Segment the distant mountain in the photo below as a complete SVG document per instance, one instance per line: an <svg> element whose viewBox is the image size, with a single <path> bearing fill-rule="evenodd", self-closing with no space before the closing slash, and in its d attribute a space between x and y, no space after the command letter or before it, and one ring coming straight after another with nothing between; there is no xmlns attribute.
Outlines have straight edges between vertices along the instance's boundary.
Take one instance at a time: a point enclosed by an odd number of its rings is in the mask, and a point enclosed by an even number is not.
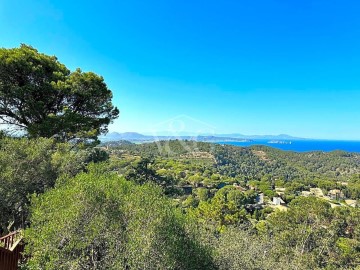
<svg viewBox="0 0 360 270"><path fill-rule="evenodd" d="M241 141L264 140L306 140L306 139L294 137L285 134L275 135L245 135L236 133L232 134L202 134L197 136L193 135L180 135L176 136L172 135L162 135L158 136L146 135L134 132L124 132L126 133L111 132L104 136L100 136L100 140L104 142L111 141L116 141L123 140L135 142L144 142L149 141L168 140L174 139L185 140L194 140L208 142L231 141Z"/></svg>
<svg viewBox="0 0 360 270"><path fill-rule="evenodd" d="M121 133L115 132L111 132L102 137L101 135L100 140L105 141L113 141L124 140L128 141L137 140L146 140L146 138L147 136L134 132L129 132Z"/></svg>
<svg viewBox="0 0 360 270"><path fill-rule="evenodd" d="M225 137L240 138L244 139L261 140L309 140L305 138L295 137L286 134L272 135L246 135L235 133L233 134L218 134L214 136L218 136Z"/></svg>

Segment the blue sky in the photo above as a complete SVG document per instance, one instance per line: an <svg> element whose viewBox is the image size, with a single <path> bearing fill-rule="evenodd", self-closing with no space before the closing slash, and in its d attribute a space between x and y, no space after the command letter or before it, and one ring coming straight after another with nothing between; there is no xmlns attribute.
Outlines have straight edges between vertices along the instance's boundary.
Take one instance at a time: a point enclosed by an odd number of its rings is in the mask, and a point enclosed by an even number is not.
<svg viewBox="0 0 360 270"><path fill-rule="evenodd" d="M330 0L298 1L271 0L265 1L167 1L163 0L147 1L130 1L2 0L0 4L0 47L17 47L21 43L30 44L42 52L56 56L71 69L79 67L86 71L93 71L103 76L114 95L114 102L121 112L119 119L109 128L113 131L130 131L145 132L153 130L163 131L168 120L178 116L185 116L190 122L184 121L181 130L185 132L197 132L196 123L213 129L214 133L275 134L284 133L302 137L332 139L345 139L360 140L360 1L334 1Z"/></svg>

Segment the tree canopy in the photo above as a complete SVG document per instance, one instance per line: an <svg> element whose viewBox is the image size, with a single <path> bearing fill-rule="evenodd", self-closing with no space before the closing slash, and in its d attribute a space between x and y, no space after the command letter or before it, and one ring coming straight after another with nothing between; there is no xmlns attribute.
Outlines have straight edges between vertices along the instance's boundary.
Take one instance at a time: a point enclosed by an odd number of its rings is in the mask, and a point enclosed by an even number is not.
<svg viewBox="0 0 360 270"><path fill-rule="evenodd" d="M28 269L213 269L213 264L209 252L196 238L195 231L190 224L179 211L172 206L171 201L162 195L162 190L152 184L137 185L120 177L115 174L107 172L106 166L102 165L89 166L89 172L79 174L74 178L70 178L64 183L42 195L32 198L32 225L26 232L26 238L28 242L28 254L31 254L28 263Z"/></svg>
<svg viewBox="0 0 360 270"><path fill-rule="evenodd" d="M32 47L23 44L18 48L7 49L0 47L0 122L12 128L24 130L29 137L53 137L61 141L68 141L73 139L96 140L98 135L107 132L108 124L118 117L119 111L111 102L112 94L105 83L103 77L91 72L83 72L79 69L73 72L69 71L64 64L60 63L55 56L50 56L40 53Z"/></svg>
<svg viewBox="0 0 360 270"><path fill-rule="evenodd" d="M53 139L40 138L29 140L25 138L18 139L12 138L0 139L0 231L12 230L16 228L24 227L28 222L28 216L29 194L41 194L54 186L57 178L64 176L73 176L84 169L87 162L94 160L94 151L89 149L85 150L71 151L71 145L68 143L61 143L55 144Z"/></svg>

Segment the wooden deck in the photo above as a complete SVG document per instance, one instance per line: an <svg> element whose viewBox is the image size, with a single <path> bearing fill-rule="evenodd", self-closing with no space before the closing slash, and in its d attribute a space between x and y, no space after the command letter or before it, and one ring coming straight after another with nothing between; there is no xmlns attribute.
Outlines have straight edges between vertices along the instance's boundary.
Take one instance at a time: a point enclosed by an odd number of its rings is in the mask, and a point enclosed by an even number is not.
<svg viewBox="0 0 360 270"><path fill-rule="evenodd" d="M21 231L16 231L2 237L0 237L0 270L14 270L18 269L18 263L22 256L21 252L22 253L24 249L24 246L22 240L22 236Z"/></svg>

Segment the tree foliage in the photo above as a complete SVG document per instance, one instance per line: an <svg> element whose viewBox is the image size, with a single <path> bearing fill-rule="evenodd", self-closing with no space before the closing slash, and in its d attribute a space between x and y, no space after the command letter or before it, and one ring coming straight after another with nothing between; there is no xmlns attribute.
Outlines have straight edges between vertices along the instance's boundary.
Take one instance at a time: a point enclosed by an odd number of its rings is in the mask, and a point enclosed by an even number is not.
<svg viewBox="0 0 360 270"><path fill-rule="evenodd" d="M270 216L267 220L270 235L275 238L276 248L275 257L283 257L284 252L289 255L287 263L296 258L308 269L317 269L321 268L332 269L337 269L345 266L349 269L353 269L360 264L360 213L359 209L348 207L331 208L327 201L313 197L298 197L291 202L288 212L276 212Z"/></svg>
<svg viewBox="0 0 360 270"><path fill-rule="evenodd" d="M138 185L110 173L106 173L102 166L93 166L88 173L83 173L67 180L63 185L59 186L43 195L32 198L32 226L26 232L30 257L28 264L28 269L212 269L213 265L208 251L197 241L194 230L190 230L188 223L180 212L171 206L170 201L162 195L162 191L153 184Z"/></svg>
<svg viewBox="0 0 360 270"><path fill-rule="evenodd" d="M112 93L107 87L102 77L90 72L83 72L79 69L73 72L69 71L66 66L59 62L55 56L50 56L40 53L36 49L23 44L18 48L8 49L0 48L0 119L3 124L25 130L29 137L54 137L61 141L68 141L73 139L96 140L98 135L107 131L108 124L118 116L119 110L111 104Z"/></svg>
<svg viewBox="0 0 360 270"><path fill-rule="evenodd" d="M284 258L288 258L286 252L281 259L277 258L274 254L276 247L274 240L261 237L253 233L247 227L229 227L218 237L212 239L212 245L214 248L214 260L219 270L234 270L241 269L246 270L261 269L265 270L278 269L284 270L291 269L305 270L306 268L296 261L296 258L292 257L292 261L284 263Z"/></svg>
<svg viewBox="0 0 360 270"><path fill-rule="evenodd" d="M27 139L5 138L0 141L0 230L6 231L8 227L12 229L22 227L28 223L28 215L29 195L35 193L42 193L54 186L58 177L62 176L73 176L85 168L85 161L89 161L89 151L71 151L71 146L65 143L55 144L54 140L42 138L29 140Z"/></svg>
<svg viewBox="0 0 360 270"><path fill-rule="evenodd" d="M210 224L220 231L224 230L225 226L238 224L244 222L247 213L245 209L246 204L254 202L254 198L243 193L232 186L227 186L217 191L214 197L207 201L201 201L198 207L190 210L190 215L195 216L198 221L204 224Z"/></svg>

